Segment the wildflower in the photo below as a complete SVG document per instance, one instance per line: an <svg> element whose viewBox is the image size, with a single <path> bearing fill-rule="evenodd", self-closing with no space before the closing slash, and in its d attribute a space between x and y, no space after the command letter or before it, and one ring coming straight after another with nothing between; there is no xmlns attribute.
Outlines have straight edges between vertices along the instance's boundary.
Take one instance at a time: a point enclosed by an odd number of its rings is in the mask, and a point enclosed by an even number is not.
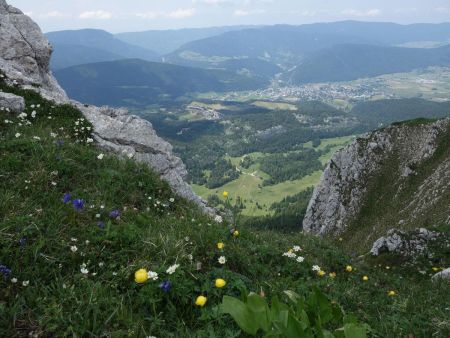
<svg viewBox="0 0 450 338"><path fill-rule="evenodd" d="M171 266L166 270L166 273L171 274L175 273L176 270L179 266L179 264L175 264Z"/></svg>
<svg viewBox="0 0 450 338"><path fill-rule="evenodd" d="M26 287L29 285L29 281L27 280L28 281L23 281L22 284L25 288Z"/></svg>
<svg viewBox="0 0 450 338"><path fill-rule="evenodd" d="M223 220L222 216L218 215L216 215L214 220L216 221L214 222L221 223L223 222Z"/></svg>
<svg viewBox="0 0 450 338"><path fill-rule="evenodd" d="M336 278L336 273L335 272L331 272L330 274L329 272L329 277L333 279Z"/></svg>
<svg viewBox="0 0 450 338"><path fill-rule="evenodd" d="M217 288L221 288L225 286L226 285L226 281L222 279L218 278L220 279L216 279L215 282L215 287Z"/></svg>
<svg viewBox="0 0 450 338"><path fill-rule="evenodd" d="M224 198L228 198L229 194L227 191L224 191L222 195L223 195Z"/></svg>
<svg viewBox="0 0 450 338"><path fill-rule="evenodd" d="M16 133L15 136L17 138L18 138L22 135L20 133Z"/></svg>
<svg viewBox="0 0 450 338"><path fill-rule="evenodd" d="M289 250L288 251L288 252L283 253L283 256L285 256L289 258L296 258L296 254Z"/></svg>
<svg viewBox="0 0 450 338"><path fill-rule="evenodd" d="M17 277L16 279L15 277L11 279L11 283L16 284L18 280L17 281Z"/></svg>
<svg viewBox="0 0 450 338"><path fill-rule="evenodd" d="M51 131L50 135L52 138L56 138L57 134L52 132Z"/></svg>
<svg viewBox="0 0 450 338"><path fill-rule="evenodd" d="M33 136L33 139L37 140L41 140L40 137L36 136Z"/></svg>
<svg viewBox="0 0 450 338"><path fill-rule="evenodd" d="M84 263L83 264L82 263L80 267L80 271L82 274L86 274L85 275L89 273L89 270L87 268L85 263Z"/></svg>
<svg viewBox="0 0 450 338"><path fill-rule="evenodd" d="M390 268L390 266L386 266L386 269L389 270Z"/></svg>
<svg viewBox="0 0 450 338"><path fill-rule="evenodd" d="M223 242L219 242L218 244L217 242L217 248L220 250L224 249L225 245Z"/></svg>
<svg viewBox="0 0 450 338"><path fill-rule="evenodd" d="M304 261L304 257L300 256L298 256L296 260L297 262L302 263Z"/></svg>
<svg viewBox="0 0 450 338"><path fill-rule="evenodd" d="M73 242L77 242L79 240L76 238L71 238L72 243Z"/></svg>
<svg viewBox="0 0 450 338"><path fill-rule="evenodd" d="M218 260L219 263L223 265L224 264L226 263L226 259L225 256L220 256Z"/></svg>
<svg viewBox="0 0 450 338"><path fill-rule="evenodd" d="M353 269L351 265L347 265L345 269L346 272L352 272L353 270Z"/></svg>
<svg viewBox="0 0 450 338"><path fill-rule="evenodd" d="M98 155L97 158L97 159L102 160L104 158L104 154L102 153Z"/></svg>
<svg viewBox="0 0 450 338"><path fill-rule="evenodd" d="M321 270L320 269L317 273L318 276L321 277L322 277L326 274L325 271Z"/></svg>
<svg viewBox="0 0 450 338"><path fill-rule="evenodd" d="M438 267L432 267L432 269L435 273L436 272L440 270Z"/></svg>
<svg viewBox="0 0 450 338"><path fill-rule="evenodd" d="M105 223L101 221L98 221L97 224L98 227L102 229L104 229L105 225Z"/></svg>
<svg viewBox="0 0 450 338"><path fill-rule="evenodd" d="M81 199L76 199L75 201L74 199L72 203L74 208L78 211L82 210L84 207L85 201Z"/></svg>
<svg viewBox="0 0 450 338"><path fill-rule="evenodd" d="M115 219L119 217L120 217L120 211L118 210L114 210L109 213L109 217Z"/></svg>
<svg viewBox="0 0 450 338"><path fill-rule="evenodd" d="M86 140L86 144L87 142L88 144L93 142L94 140L91 138L87 138Z"/></svg>
<svg viewBox="0 0 450 338"><path fill-rule="evenodd" d="M168 293L169 292L171 288L171 284L170 281L162 281L164 282L160 283L159 288L160 288L166 293Z"/></svg>
<svg viewBox="0 0 450 338"><path fill-rule="evenodd" d="M294 246L293 247L293 251L297 252L302 251L301 247L297 245L296 245Z"/></svg>
<svg viewBox="0 0 450 338"><path fill-rule="evenodd" d="M369 277L367 276L363 276L362 279L364 281L368 281L369 279Z"/></svg>
<svg viewBox="0 0 450 338"><path fill-rule="evenodd" d="M71 246L70 248L73 253L77 252L78 250L77 246L73 245L75 246Z"/></svg>
<svg viewBox="0 0 450 338"><path fill-rule="evenodd" d="M36 111L32 111L31 116L33 118L37 117L36 116Z"/></svg>
<svg viewBox="0 0 450 338"><path fill-rule="evenodd" d="M232 235L234 236L232 237L236 237L235 238L239 236L240 234L238 230L235 230Z"/></svg>
<svg viewBox="0 0 450 338"><path fill-rule="evenodd" d="M148 274L147 270L142 268L142 269L137 270L135 273L135 281L136 283L141 284L147 281L148 279Z"/></svg>
<svg viewBox="0 0 450 338"><path fill-rule="evenodd" d="M103 267L104 266L104 262L100 262L98 265L100 266L98 267Z"/></svg>
<svg viewBox="0 0 450 338"><path fill-rule="evenodd" d="M150 279L154 281L156 281L158 278L158 274L156 272L150 271L148 273L148 279Z"/></svg>
<svg viewBox="0 0 450 338"><path fill-rule="evenodd" d="M6 266L7 265L0 264L0 273L1 275L2 273L5 278L11 273L11 269Z"/></svg>
<svg viewBox="0 0 450 338"><path fill-rule="evenodd" d="M392 290L388 292L388 296L391 297L392 297L396 295L396 292Z"/></svg>
<svg viewBox="0 0 450 338"><path fill-rule="evenodd" d="M313 271L318 271L316 272L320 271L321 271L321 270L320 266L316 265L313 265L312 270Z"/></svg>
<svg viewBox="0 0 450 338"><path fill-rule="evenodd" d="M207 297L203 296L199 296L196 298L195 305L196 305L200 307L202 307L206 304L207 300Z"/></svg>

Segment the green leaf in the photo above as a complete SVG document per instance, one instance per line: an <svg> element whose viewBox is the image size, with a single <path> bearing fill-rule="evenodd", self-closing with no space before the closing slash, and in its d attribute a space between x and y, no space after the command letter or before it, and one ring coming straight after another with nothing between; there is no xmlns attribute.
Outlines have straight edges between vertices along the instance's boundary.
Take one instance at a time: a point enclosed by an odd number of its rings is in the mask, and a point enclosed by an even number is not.
<svg viewBox="0 0 450 338"><path fill-rule="evenodd" d="M257 322L259 327L262 328L265 332L269 331L271 326L270 313L269 308L264 298L254 293L250 293L247 299L247 307L252 313L253 318Z"/></svg>
<svg viewBox="0 0 450 338"><path fill-rule="evenodd" d="M367 338L367 331L365 326L360 325L351 323L352 324L348 324L344 325L344 330L345 338Z"/></svg>
<svg viewBox="0 0 450 338"><path fill-rule="evenodd" d="M222 302L221 308L222 312L231 315L241 329L245 332L251 335L256 335L259 328L258 324L254 319L252 313L249 309L246 304L239 300L235 298L228 296L224 296Z"/></svg>

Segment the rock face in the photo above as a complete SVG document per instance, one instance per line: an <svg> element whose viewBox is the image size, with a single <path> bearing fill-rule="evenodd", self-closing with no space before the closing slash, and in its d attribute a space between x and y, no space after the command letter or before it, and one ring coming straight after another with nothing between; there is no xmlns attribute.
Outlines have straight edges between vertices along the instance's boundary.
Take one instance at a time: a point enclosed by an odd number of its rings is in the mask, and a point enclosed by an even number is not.
<svg viewBox="0 0 450 338"><path fill-rule="evenodd" d="M441 280L450 280L450 268L448 268L432 276L432 280L436 281Z"/></svg>
<svg viewBox="0 0 450 338"><path fill-rule="evenodd" d="M9 111L18 113L22 112L25 108L25 102L23 98L19 96L12 94L8 93L0 92L0 107L4 109L8 109Z"/></svg>
<svg viewBox="0 0 450 338"><path fill-rule="evenodd" d="M202 208L206 213L215 214L214 210L208 207L205 201L193 193L192 189L184 180L187 174L186 168L180 159L173 155L171 145L156 135L151 123L136 116L128 115L127 110L83 105L75 101L70 101L49 70L49 64L52 48L38 26L28 17L19 10L8 5L5 0L0 0L0 71L6 75L7 81L12 85L18 85L27 89L37 90L46 98L60 104L69 103L79 108L94 127L94 137L100 146L123 156L133 157L140 162L146 163L157 172L167 181L173 190L181 196L194 202ZM11 102L12 97L2 94L0 100ZM24 109L20 105L17 100L15 108Z"/></svg>
<svg viewBox="0 0 450 338"><path fill-rule="evenodd" d="M420 217L425 217L428 210L442 202L442 198L448 198L450 191L450 158L447 154L431 171L426 172L426 177L417 185L410 183L415 177L417 169L434 155L442 138L447 137L444 152L448 150L448 146L450 119L445 119L432 123L409 123L395 125L364 135L334 155L327 165L320 182L314 191L312 198L309 203L303 223L303 231L319 235L342 233L345 229L358 215L369 193L377 200L372 204L382 206L388 199L397 202L401 193L409 189L414 189L408 196L401 210L395 211L401 219L396 222L411 226ZM385 182L380 182L380 186L390 186L395 187L396 191L388 196L370 189L371 183L379 179L380 172L384 172ZM450 213L450 206L444 204L445 210L439 210L443 223ZM375 232L375 229L368 229L369 232Z"/></svg>
<svg viewBox="0 0 450 338"><path fill-rule="evenodd" d="M440 235L439 233L428 230L424 228L408 233L397 229L392 229L388 231L387 236L384 236L375 241L370 252L372 255L377 256L384 252L392 252L400 254L404 256L415 256L424 253L426 250L430 241L435 241Z"/></svg>

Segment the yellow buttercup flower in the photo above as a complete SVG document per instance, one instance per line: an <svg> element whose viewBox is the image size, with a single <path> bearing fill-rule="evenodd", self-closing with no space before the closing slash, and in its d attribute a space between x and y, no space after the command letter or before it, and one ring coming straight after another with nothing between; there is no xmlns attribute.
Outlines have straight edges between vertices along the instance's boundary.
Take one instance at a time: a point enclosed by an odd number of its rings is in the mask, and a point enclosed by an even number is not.
<svg viewBox="0 0 450 338"><path fill-rule="evenodd" d="M396 292L391 290L391 291L388 292L388 296L392 297L396 295Z"/></svg>
<svg viewBox="0 0 450 338"><path fill-rule="evenodd" d="M353 270L353 269L351 265L347 265L345 270L348 272L352 272Z"/></svg>
<svg viewBox="0 0 450 338"><path fill-rule="evenodd" d="M326 274L325 271L321 270L320 269L317 273L318 276L321 277L322 277Z"/></svg>
<svg viewBox="0 0 450 338"><path fill-rule="evenodd" d="M216 279L215 282L215 287L217 288L221 288L225 286L226 285L226 281L222 279Z"/></svg>
<svg viewBox="0 0 450 338"><path fill-rule="evenodd" d="M148 273L146 269L140 269L135 272L135 282L139 284L141 284L147 281L148 279Z"/></svg>
<svg viewBox="0 0 450 338"><path fill-rule="evenodd" d="M203 296L199 296L196 298L195 305L196 305L200 307L202 307L206 304L207 300L207 297Z"/></svg>
<svg viewBox="0 0 450 338"><path fill-rule="evenodd" d="M369 279L369 277L367 276L363 276L362 279L364 281L368 281Z"/></svg>
<svg viewBox="0 0 450 338"><path fill-rule="evenodd" d="M237 230L236 230L233 232L233 236L236 237L240 236L239 235L239 231Z"/></svg>
<svg viewBox="0 0 450 338"><path fill-rule="evenodd" d="M432 270L435 271L435 272L441 270L437 267L433 267Z"/></svg>
<svg viewBox="0 0 450 338"><path fill-rule="evenodd" d="M217 248L221 250L225 247L225 244L223 242L219 242L218 244L217 242Z"/></svg>
<svg viewBox="0 0 450 338"><path fill-rule="evenodd" d="M336 277L336 273L335 272L331 272L330 274L329 272L329 277L334 279Z"/></svg>
<svg viewBox="0 0 450 338"><path fill-rule="evenodd" d="M224 198L228 198L229 193L226 191L224 191L222 195L223 195Z"/></svg>

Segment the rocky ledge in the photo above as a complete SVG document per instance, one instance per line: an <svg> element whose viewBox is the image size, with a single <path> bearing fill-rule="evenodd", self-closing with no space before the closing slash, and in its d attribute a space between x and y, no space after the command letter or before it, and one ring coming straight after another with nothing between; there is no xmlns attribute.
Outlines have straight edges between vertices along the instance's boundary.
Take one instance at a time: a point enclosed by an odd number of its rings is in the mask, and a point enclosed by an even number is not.
<svg viewBox="0 0 450 338"><path fill-rule="evenodd" d="M158 137L151 123L136 116L131 115L124 109L117 109L84 105L78 102L69 100L66 94L54 78L49 68L49 63L52 52L52 48L36 23L18 9L8 5L5 0L0 0L0 71L6 75L6 81L11 85L17 85L23 88L37 91L45 98L53 101L58 104L70 104L79 108L94 127L94 136L99 146L122 156L132 157L139 161L147 164L157 172L166 180L174 191L181 196L196 203L207 213L214 214L214 210L208 207L205 201L196 195L185 181L187 171L181 159L173 155L171 144ZM17 96L1 93L0 102L14 111L22 111L24 103Z"/></svg>

